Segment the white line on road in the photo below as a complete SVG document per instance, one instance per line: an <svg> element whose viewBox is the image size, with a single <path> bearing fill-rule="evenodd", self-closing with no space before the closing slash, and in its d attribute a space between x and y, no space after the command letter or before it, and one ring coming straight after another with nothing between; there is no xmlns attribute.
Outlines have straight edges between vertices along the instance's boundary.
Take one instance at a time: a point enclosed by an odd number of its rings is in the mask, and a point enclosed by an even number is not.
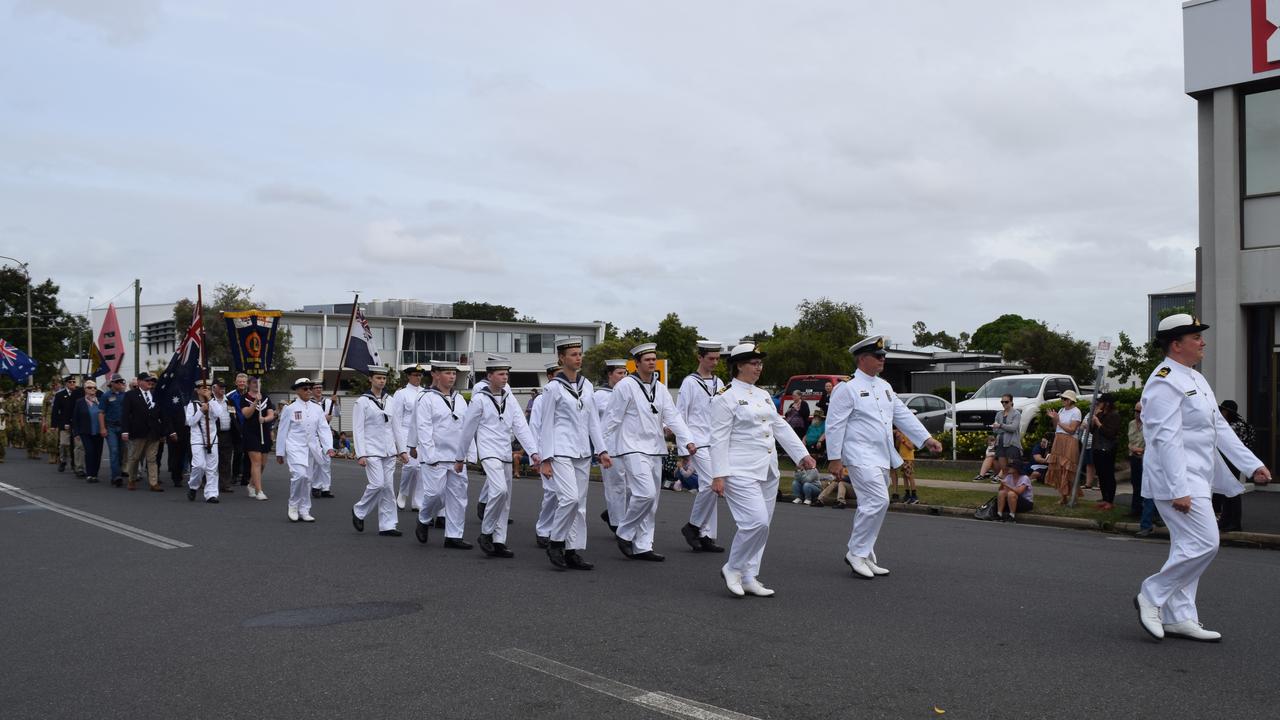
<svg viewBox="0 0 1280 720"><path fill-rule="evenodd" d="M649 691L594 674L518 648L509 648L490 653L507 661L571 682L587 689L654 710L664 715L687 720L760 720L755 717L665 693Z"/></svg>
<svg viewBox="0 0 1280 720"><path fill-rule="evenodd" d="M0 491L33 504L86 523L166 550L192 547L191 545L97 515L59 504L12 485L0 482Z"/></svg>

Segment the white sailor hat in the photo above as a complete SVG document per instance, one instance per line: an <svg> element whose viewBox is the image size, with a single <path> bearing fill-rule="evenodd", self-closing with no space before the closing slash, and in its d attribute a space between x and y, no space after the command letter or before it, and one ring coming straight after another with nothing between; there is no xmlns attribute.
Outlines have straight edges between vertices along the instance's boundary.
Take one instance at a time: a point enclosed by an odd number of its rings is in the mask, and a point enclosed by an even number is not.
<svg viewBox="0 0 1280 720"><path fill-rule="evenodd" d="M553 362L551 363L547 363L545 367L545 372L552 373L561 370L562 368L561 364L557 362Z"/></svg>
<svg viewBox="0 0 1280 720"><path fill-rule="evenodd" d="M381 365L368 365L368 373L371 378L374 375L381 375L385 376L388 375L387 368Z"/></svg>
<svg viewBox="0 0 1280 720"><path fill-rule="evenodd" d="M656 353L657 346L656 343L649 342L639 344L631 348L630 352L633 357L638 359L645 354L650 353Z"/></svg>
<svg viewBox="0 0 1280 720"><path fill-rule="evenodd" d="M741 343L733 348L730 352L729 363L735 363L760 358L764 358L768 355L758 349L758 344L753 341Z"/></svg>
<svg viewBox="0 0 1280 720"><path fill-rule="evenodd" d="M296 379L290 388L294 390L304 387L313 387L317 384L309 378L305 377Z"/></svg>
<svg viewBox="0 0 1280 720"><path fill-rule="evenodd" d="M629 360L623 359L609 359L604 362L605 367L607 371L618 368L626 368Z"/></svg>
<svg viewBox="0 0 1280 720"><path fill-rule="evenodd" d="M581 337L569 337L555 341L555 347L558 353L559 352L575 347L582 347L583 342Z"/></svg>
<svg viewBox="0 0 1280 720"><path fill-rule="evenodd" d="M422 374L428 371L430 369L416 362L415 364L405 366L402 370L402 375L408 375L416 372Z"/></svg>
<svg viewBox="0 0 1280 720"><path fill-rule="evenodd" d="M498 355L489 355L485 366L486 372L491 372L503 370L510 370L512 366L511 361L506 357Z"/></svg>
<svg viewBox="0 0 1280 720"><path fill-rule="evenodd" d="M194 387L197 388L208 388L212 386L211 381L206 379L200 379L195 382Z"/></svg>
<svg viewBox="0 0 1280 720"><path fill-rule="evenodd" d="M720 342L701 339L697 341L696 346L699 351L708 352L720 352L724 349Z"/></svg>
<svg viewBox="0 0 1280 720"><path fill-rule="evenodd" d="M864 354L873 354L882 358L887 355L887 347L889 343L889 337L882 335L868 337L860 341L849 348L849 352L856 356Z"/></svg>
<svg viewBox="0 0 1280 720"><path fill-rule="evenodd" d="M458 363L451 361L437 361L432 364L432 372L439 371L456 371L460 369Z"/></svg>
<svg viewBox="0 0 1280 720"><path fill-rule="evenodd" d="M1169 316L1161 320L1157 327L1156 338L1162 340L1173 340L1189 334L1199 333L1211 326L1201 323L1198 318L1190 314L1181 313Z"/></svg>

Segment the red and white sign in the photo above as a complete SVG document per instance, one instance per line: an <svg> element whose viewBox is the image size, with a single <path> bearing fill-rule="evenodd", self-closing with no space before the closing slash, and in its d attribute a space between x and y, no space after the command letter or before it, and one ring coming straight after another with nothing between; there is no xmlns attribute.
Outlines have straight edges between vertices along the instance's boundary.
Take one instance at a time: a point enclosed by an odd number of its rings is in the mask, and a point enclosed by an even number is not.
<svg viewBox="0 0 1280 720"><path fill-rule="evenodd" d="M1252 56L1254 73L1259 73L1280 70L1280 0L1252 0L1251 16L1252 22Z"/></svg>

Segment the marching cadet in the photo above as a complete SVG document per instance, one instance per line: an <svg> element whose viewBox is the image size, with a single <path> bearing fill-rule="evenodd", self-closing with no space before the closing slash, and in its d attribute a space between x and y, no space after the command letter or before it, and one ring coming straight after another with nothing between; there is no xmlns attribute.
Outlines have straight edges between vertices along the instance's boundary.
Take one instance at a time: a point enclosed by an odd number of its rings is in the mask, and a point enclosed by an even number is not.
<svg viewBox="0 0 1280 720"><path fill-rule="evenodd" d="M689 428L698 449L702 451L686 457L686 467L692 466L698 477L699 486L688 521L681 529L682 535L694 552L723 552L724 548L714 543L718 533L717 495L709 491L713 478L710 465L709 441L710 431L710 403L722 386L721 381L713 374L721 355L721 343L699 339L697 343L698 363L697 371L687 376L682 382L676 401L676 408Z"/></svg>
<svg viewBox="0 0 1280 720"><path fill-rule="evenodd" d="M725 498L737 526L726 563L720 570L726 586L733 595L741 597L748 593L764 598L775 593L760 582L759 573L778 493L780 475L775 443L780 444L801 470L814 468L816 464L792 429L779 414L769 393L754 386L762 372L764 355L753 341L737 345L730 352L729 362L731 381L712 401L710 408L711 491Z"/></svg>
<svg viewBox="0 0 1280 720"><path fill-rule="evenodd" d="M370 389L356 400L352 414L353 443L357 464L365 469L367 484L365 491L352 510L352 522L357 532L363 532L365 519L370 512L377 510L380 536L402 536L397 527L397 515L394 494L394 474L397 458L407 466L409 462L405 440L395 419L398 414L396 398L386 395L387 370L378 366L370 366Z"/></svg>
<svg viewBox="0 0 1280 720"><path fill-rule="evenodd" d="M333 456L332 438L319 406L309 401L316 383L307 378L300 378L291 386L298 398L281 409L276 441L277 464L284 464L287 456L290 475L290 494L287 514L291 521L315 522L311 513L311 465L314 461L312 448L317 439L329 457Z"/></svg>
<svg viewBox="0 0 1280 720"><path fill-rule="evenodd" d="M466 457L467 449L461 438L463 417L467 409L467 401L454 390L459 365L452 362L437 362L432 365L432 386L418 398L407 442L422 464L422 502L415 531L418 541L425 544L429 538L429 528L439 510L443 507L446 521L444 547L454 549L468 550L474 547L463 539L468 490L465 470L455 470L455 462Z"/></svg>
<svg viewBox="0 0 1280 720"><path fill-rule="evenodd" d="M489 500L488 493L488 483L483 486L477 502L477 519L483 521L486 506ZM481 390L489 387L489 382L487 376L475 383L472 389L472 397ZM506 363L510 368L510 362L508 358L496 355L489 355L487 363ZM513 398L514 394L511 390L509 384L505 384L503 388L502 394L504 398Z"/></svg>
<svg viewBox="0 0 1280 720"><path fill-rule="evenodd" d="M941 452L941 445L900 400L887 382L878 377L884 368L888 339L884 336L871 336L850 347L857 366L852 379L838 385L831 393L826 422L826 436L830 471L838 481L846 467L858 500L852 531L844 561L855 575L869 578L890 573L877 564L874 546L889 505L888 486L890 468L900 467L903 462L895 448L893 429L896 425L915 445L933 452Z"/></svg>
<svg viewBox="0 0 1280 720"><path fill-rule="evenodd" d="M512 486L512 439L513 434L535 465L540 461L535 440L518 404L508 390L509 372L512 364L504 358L491 357L486 366L486 379L473 394L465 415L458 445L459 449L467 447L474 441L479 462L485 473L485 494L487 498L478 543L486 556L508 558L515 556L505 544ZM458 474L463 471L463 462L460 458L453 467Z"/></svg>
<svg viewBox="0 0 1280 720"><path fill-rule="evenodd" d="M224 414L219 420L217 431L219 489L221 493L232 493L231 482L232 478L233 458L236 451L233 441L231 426L232 419L231 415L232 407L226 395L225 383L219 379L213 379L212 384L212 396L210 402L221 406ZM115 385L115 378L113 378L113 389ZM109 423L108 432L112 432Z"/></svg>
<svg viewBox="0 0 1280 720"><path fill-rule="evenodd" d="M621 463L617 463L612 467L601 471L606 509L602 511L601 517L615 534L626 513L627 493L626 482ZM605 376L603 385L595 389L598 412L606 447L611 441L609 435L604 432L604 421L608 408L608 401L615 386L628 375L626 359L605 360Z"/></svg>
<svg viewBox="0 0 1280 720"><path fill-rule="evenodd" d="M332 462L330 457L325 454L319 442L313 444L313 459L311 492L312 498L334 498L331 488L332 480ZM335 408L335 398L324 396L322 386L318 386L313 392L312 402L319 407L324 417L326 429L332 434L332 420ZM332 438L328 447L333 447Z"/></svg>
<svg viewBox="0 0 1280 720"><path fill-rule="evenodd" d="M535 529L536 545L545 550L549 545L551 529L557 505L554 482L552 477L541 474L540 466L534 465L533 467L541 479L543 487L543 494ZM536 439L541 437L542 395L531 397L528 409L530 428ZM559 361L545 365L546 383L544 389L549 386L556 375L562 369Z"/></svg>
<svg viewBox="0 0 1280 720"><path fill-rule="evenodd" d="M659 383L655 372L657 363L656 343L641 343L630 350L637 370L613 388L601 433L611 442L606 446L623 470L629 497L624 517L616 533L616 541L623 554L632 559L661 562L666 557L653 550L653 538L661 489L662 461L668 455L663 426L674 432L677 446L686 449L690 455L696 454L696 445L664 385Z"/></svg>
<svg viewBox="0 0 1280 720"><path fill-rule="evenodd" d="M1243 444L1219 411L1217 400L1205 377L1192 367L1203 359L1205 342L1201 333L1209 327L1188 314L1176 314L1161 320L1155 337L1167 356L1148 379L1141 396L1143 437L1146 445L1141 495L1153 499L1170 535L1169 557L1159 572L1145 579L1134 601L1142 628L1156 639L1173 636L1208 642L1219 642L1221 633L1205 629L1199 621L1196 603L1198 581L1217 553L1220 537L1211 504L1212 492L1237 497L1244 489L1222 459L1248 472L1258 484L1269 483L1272 475L1262 462Z"/></svg>
<svg viewBox="0 0 1280 720"><path fill-rule="evenodd" d="M592 456L596 457L603 468L610 468L613 463L605 449L591 383L580 375L583 356L581 338L573 337L556 341L557 360L563 368L547 386L539 401L540 411L538 447L542 457L540 467L544 478L550 477L554 489L556 505L551 525L547 551L549 560L555 567L588 570L594 568L580 554L587 542L586 523L587 490Z"/></svg>
<svg viewBox="0 0 1280 720"><path fill-rule="evenodd" d="M402 373L408 383L394 394L396 412L393 416L393 421L397 424L400 435L407 441L418 401L425 390L422 386L422 381L427 368L418 363L403 368ZM416 451L410 453L410 460L402 464L399 491L396 497L396 504L401 511L407 508L416 511L421 507L421 484L422 463Z"/></svg>
<svg viewBox="0 0 1280 720"><path fill-rule="evenodd" d="M204 481L204 495L206 503L218 503L220 487L218 433L223 421L230 422L225 404L212 400L211 382L201 379L195 384L195 396L185 410L185 423L190 429L191 451L191 467L189 476L187 497L189 501L194 501L201 482Z"/></svg>

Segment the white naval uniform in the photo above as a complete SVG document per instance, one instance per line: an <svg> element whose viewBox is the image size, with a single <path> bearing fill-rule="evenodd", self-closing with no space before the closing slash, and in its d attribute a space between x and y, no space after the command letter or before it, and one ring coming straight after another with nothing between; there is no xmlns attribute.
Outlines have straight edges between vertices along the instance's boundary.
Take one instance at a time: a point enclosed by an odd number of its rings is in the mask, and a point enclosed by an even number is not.
<svg viewBox="0 0 1280 720"><path fill-rule="evenodd" d="M889 505L889 470L904 464L896 450L893 435L895 425L918 448L930 438L929 432L900 400L887 381L856 370L851 379L838 385L831 393L826 422L826 442L829 460L840 460L847 469L857 497L857 506L847 551L855 557L874 559L874 546Z"/></svg>
<svg viewBox="0 0 1280 720"><path fill-rule="evenodd" d="M276 439L276 458L284 458L290 473L290 494L288 504L290 508L295 508L301 516L309 516L311 505L311 465L314 461L312 447L317 443L325 450L332 449L332 437L322 411L316 403L296 399L281 410Z"/></svg>
<svg viewBox="0 0 1280 720"><path fill-rule="evenodd" d="M535 528L536 537L543 538L549 538L557 504L556 499L554 477L541 476L540 468L534 467L542 481L542 498ZM545 405L539 401L543 395L533 397L530 401L529 422L530 429L536 439L541 437L542 409ZM550 457L543 457L544 460L550 460Z"/></svg>
<svg viewBox="0 0 1280 720"><path fill-rule="evenodd" d="M475 384L472 389L472 397L481 390L489 388L489 384L487 379L482 379ZM488 484L486 483L482 488L477 502L481 504L487 504L488 500ZM504 397L513 399L514 395L509 385L504 386ZM526 421L526 426L529 424Z"/></svg>
<svg viewBox="0 0 1280 720"><path fill-rule="evenodd" d="M219 493L218 456L218 432L221 422L230 422L225 404L211 400L208 404L209 410L207 414L200 409L200 402L194 399L187 407L185 413L185 423L190 429L191 453L191 469L187 486L193 490L199 488L202 479L205 484L204 495L205 499L217 497Z"/></svg>
<svg viewBox="0 0 1280 720"><path fill-rule="evenodd" d="M319 442L312 446L314 462L312 468L311 488L317 490L330 491L332 482L332 459L324 451ZM332 433L330 421L333 414L334 402L332 398L323 398L319 401L311 400L321 411L324 418L325 429ZM332 441L328 446L332 449Z"/></svg>
<svg viewBox="0 0 1280 720"><path fill-rule="evenodd" d="M609 525L615 528L620 525L626 512L627 488L622 463L614 463L611 468L601 468L601 476ZM595 388L595 397L599 418L606 447L610 447L610 437L604 427L604 422L608 409L608 400L612 398L612 388L606 385Z"/></svg>
<svg viewBox="0 0 1280 720"><path fill-rule="evenodd" d="M385 393L378 397L367 391L356 400L352 413L353 446L357 459L364 459L367 485L363 495L353 508L353 514L362 520L376 508L378 515L379 532L396 529L397 513L394 495L394 474L397 456L406 452L405 439L394 420L397 411L395 398Z"/></svg>
<svg viewBox="0 0 1280 720"><path fill-rule="evenodd" d="M1220 536L1211 505L1212 492L1236 497L1245 487L1233 476L1219 453L1250 476L1264 464L1243 444L1222 415L1214 393L1201 373L1167 357L1148 379L1142 394L1142 425L1146 450L1143 461L1142 496L1153 499L1171 535L1169 557L1159 572L1143 581L1141 591L1147 600L1160 607L1164 625L1197 620L1196 595L1199 579L1217 553ZM1173 509L1172 500L1191 497L1191 512L1185 513Z"/></svg>
<svg viewBox="0 0 1280 720"><path fill-rule="evenodd" d="M608 450L613 461L624 468L628 496L625 515L616 532L617 537L632 542L635 553L652 551L657 509L661 493L662 461L668 455L663 426L669 427L675 436L678 448L694 443L688 428L678 412L665 386L658 382L656 373L647 384L634 374L623 378L613 389L601 433L609 439Z"/></svg>
<svg viewBox="0 0 1280 720"><path fill-rule="evenodd" d="M710 457L712 478L724 477L724 495L737 527L725 566L726 570L740 574L744 583L758 576L777 496L780 476L775 441L797 463L808 454L793 430L778 413L771 396L765 391L739 380L734 380L717 394L710 405Z"/></svg>
<svg viewBox="0 0 1280 720"><path fill-rule="evenodd" d="M420 456L411 459L402 466L399 490L396 496L397 505L401 508L407 507L416 510L421 507L422 485L422 464ZM407 441L414 418L417 402L426 389L421 386L406 385L395 392L393 398L396 410L392 417L392 421L397 424L401 437Z"/></svg>
<svg viewBox="0 0 1280 720"><path fill-rule="evenodd" d="M712 400L722 387L719 377L703 378L693 372L682 382L676 401L676 409L680 413L689 429L698 450L689 460L698 478L698 492L694 500L689 519L689 523L699 528L700 536L715 539L718 533L717 495L709 490L713 478L710 461L710 407ZM687 449L679 447L680 456L687 456Z"/></svg>
<svg viewBox="0 0 1280 720"><path fill-rule="evenodd" d="M587 538L586 527L587 491L592 457L605 451L592 384L580 375L571 383L564 373L559 373L546 387L539 402L540 422L538 445L543 458L552 460L552 482L556 504L549 531L551 541L564 542L566 550L585 550Z"/></svg>
<svg viewBox="0 0 1280 720"><path fill-rule="evenodd" d="M500 399L494 396L487 385L472 394L472 401L466 411L461 432L461 442L470 444L474 438L479 463L484 470L486 479L484 493L486 504L480 533L492 536L493 542L505 544L512 486L512 452L511 439L514 434L524 451L531 456L537 454L537 445L519 406L511 394L504 392Z"/></svg>
<svg viewBox="0 0 1280 720"><path fill-rule="evenodd" d="M445 539L463 539L468 491L466 472L455 472L454 463L466 460L467 448L461 439L462 422L468 406L466 400L456 392L445 395L432 387L419 397L409 431L407 443L410 448L415 448L422 463L422 501L418 522L432 524L437 513L443 508L446 522Z"/></svg>

